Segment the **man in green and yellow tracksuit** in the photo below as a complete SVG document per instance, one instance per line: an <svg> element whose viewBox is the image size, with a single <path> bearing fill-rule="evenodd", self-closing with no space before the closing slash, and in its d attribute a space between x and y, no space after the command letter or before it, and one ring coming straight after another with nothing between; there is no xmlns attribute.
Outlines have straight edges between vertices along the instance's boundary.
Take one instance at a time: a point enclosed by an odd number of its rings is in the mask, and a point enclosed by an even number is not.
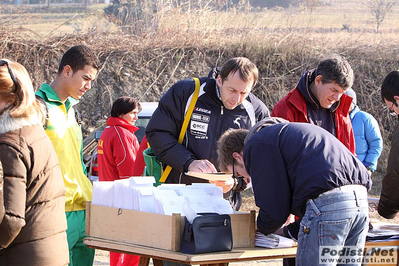
<svg viewBox="0 0 399 266"><path fill-rule="evenodd" d="M57 75L51 85L43 84L35 94L44 100L47 109L46 132L51 140L59 159L65 185L66 193L66 201L65 208L68 226L67 235L69 248L70 264L76 266L92 265L94 260L95 250L89 248L82 243L85 236L85 217L86 201L91 201L92 197L92 185L86 175L86 169L83 162L82 149L83 144L81 127L76 118L75 110L72 105L77 104L86 91L91 88L91 84L97 74L99 67L99 62L97 57L89 47L82 45L71 47L63 56L58 71Z"/></svg>

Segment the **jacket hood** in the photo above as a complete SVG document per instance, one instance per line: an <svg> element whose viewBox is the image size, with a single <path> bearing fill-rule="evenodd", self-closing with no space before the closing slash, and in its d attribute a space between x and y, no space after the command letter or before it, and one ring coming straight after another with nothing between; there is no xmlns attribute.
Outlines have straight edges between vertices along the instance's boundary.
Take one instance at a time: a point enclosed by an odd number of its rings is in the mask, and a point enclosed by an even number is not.
<svg viewBox="0 0 399 266"><path fill-rule="evenodd" d="M307 71L301 76L300 80L297 85L298 89L305 98L307 102L309 102L318 107L323 108L320 104L318 100L315 95L311 92L310 87L310 83L311 85L314 81L316 76L316 72L314 68L311 70ZM327 110L333 111L332 112L336 110L339 106L340 100L336 102Z"/></svg>
<svg viewBox="0 0 399 266"><path fill-rule="evenodd" d="M352 111L351 110L350 115L351 121L353 119L356 114L360 111L360 108L356 105Z"/></svg>
<svg viewBox="0 0 399 266"><path fill-rule="evenodd" d="M217 78L219 74L220 70L220 67L214 67L209 73L207 78L206 79L206 85L204 89L206 92L207 93L211 94L213 97L211 97L214 101L223 106L223 103L221 99L219 90L217 86Z"/></svg>
<svg viewBox="0 0 399 266"><path fill-rule="evenodd" d="M119 117L109 117L107 121L107 126L120 126L125 128L129 130L129 131L133 133L138 130L138 127L135 126L128 123L126 120Z"/></svg>
<svg viewBox="0 0 399 266"><path fill-rule="evenodd" d="M9 111L10 110L6 110L3 114L0 115L0 134L2 134L11 131L17 130L22 128L22 127L35 125L42 124L42 118L40 114L38 113L33 114L28 117L21 117L15 118L10 116Z"/></svg>
<svg viewBox="0 0 399 266"><path fill-rule="evenodd" d="M217 76L218 76L220 71L220 67L216 67L214 68L210 71L208 75L208 79L211 79L216 80Z"/></svg>

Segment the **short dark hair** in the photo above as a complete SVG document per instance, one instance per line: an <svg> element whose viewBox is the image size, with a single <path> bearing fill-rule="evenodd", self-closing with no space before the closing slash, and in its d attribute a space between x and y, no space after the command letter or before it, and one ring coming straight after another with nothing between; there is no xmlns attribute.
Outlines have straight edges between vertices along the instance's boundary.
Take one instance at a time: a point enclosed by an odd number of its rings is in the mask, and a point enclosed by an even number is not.
<svg viewBox="0 0 399 266"><path fill-rule="evenodd" d="M66 51L61 60L58 70L59 75L63 70L66 65L70 66L73 72L75 72L84 69L87 65L91 66L98 71L100 65L99 60L97 56L92 49L85 45L79 45L71 47L68 51Z"/></svg>
<svg viewBox="0 0 399 266"><path fill-rule="evenodd" d="M237 58L232 58L225 62L221 68L220 73L220 74L222 81L226 80L230 74L233 74L238 71L242 80L246 82L253 80L253 83L252 88L256 83L258 79L258 69L255 64L248 59L249 58L241 57L235 57Z"/></svg>
<svg viewBox="0 0 399 266"><path fill-rule="evenodd" d="M345 90L353 86L354 76L353 71L348 61L337 54L333 54L333 55L324 59L320 61L316 69L316 76L321 75L322 77L322 83L328 83L335 82Z"/></svg>
<svg viewBox="0 0 399 266"><path fill-rule="evenodd" d="M122 115L126 114L137 108L139 112L143 109L142 108L139 102L132 97L128 96L123 96L114 101L113 106L112 104L111 115L113 117L118 117Z"/></svg>
<svg viewBox="0 0 399 266"><path fill-rule="evenodd" d="M218 140L218 146L219 168L224 172L228 171L227 167L232 164L234 159L233 154L234 152L241 153L244 148L244 142L247 135L249 131L246 129L227 129Z"/></svg>
<svg viewBox="0 0 399 266"><path fill-rule="evenodd" d="M392 71L385 77L381 86L381 95L383 102L385 99L389 101L394 102L394 96L399 96L399 71L395 70L396 71Z"/></svg>

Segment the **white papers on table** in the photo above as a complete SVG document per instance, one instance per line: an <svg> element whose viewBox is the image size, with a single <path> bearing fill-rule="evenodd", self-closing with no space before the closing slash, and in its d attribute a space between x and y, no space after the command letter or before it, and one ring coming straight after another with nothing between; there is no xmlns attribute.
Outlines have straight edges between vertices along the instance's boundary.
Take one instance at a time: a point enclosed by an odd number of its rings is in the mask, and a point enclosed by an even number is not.
<svg viewBox="0 0 399 266"><path fill-rule="evenodd" d="M160 214L171 215L174 213L182 213L182 207L184 199L182 196L178 196L174 190L161 190L157 189L159 190L154 191L155 211L155 212Z"/></svg>
<svg viewBox="0 0 399 266"><path fill-rule="evenodd" d="M207 192L206 194L205 190L192 187L193 186L187 186L183 189L180 189L180 194L178 195L185 197L185 196L190 197L207 197Z"/></svg>
<svg viewBox="0 0 399 266"><path fill-rule="evenodd" d="M194 183L190 186L192 186L192 188L198 188L203 190L207 193L206 194L210 196L223 198L223 191L222 187L216 186L215 184L211 183Z"/></svg>
<svg viewBox="0 0 399 266"><path fill-rule="evenodd" d="M154 197L153 193L155 188L153 187L134 187L133 190L134 197L134 201L136 204L135 209L140 211L149 212L155 212L155 204Z"/></svg>
<svg viewBox="0 0 399 266"><path fill-rule="evenodd" d="M234 212L229 202L226 200L222 198L217 197L213 197L207 196L205 193L205 196L201 195L185 195L185 199L188 203L190 207L195 211L193 212L200 213L215 212L221 214L231 214Z"/></svg>
<svg viewBox="0 0 399 266"><path fill-rule="evenodd" d="M372 224L373 228L369 230L366 237L366 241L373 242L386 241L390 241L399 239L399 225L390 223L375 223L377 224Z"/></svg>
<svg viewBox="0 0 399 266"><path fill-rule="evenodd" d="M93 190L92 203L98 205L106 206L111 207L113 206L113 186L114 182L110 181L94 181L93 184Z"/></svg>
<svg viewBox="0 0 399 266"><path fill-rule="evenodd" d="M113 188L113 207L127 209L134 209L133 193L132 195L131 190L131 189L129 185L129 179L119 179L121 180L116 180L112 183L114 183Z"/></svg>
<svg viewBox="0 0 399 266"><path fill-rule="evenodd" d="M126 209L148 212L152 212L169 215L176 213L184 214L183 207L183 202L186 201L192 211L196 213L207 213L232 214L233 210L229 202L223 198L223 192L221 187L206 183L189 185L177 184L163 184L157 187L152 187L155 182L154 177L129 177L131 178L112 181L96 181L93 185L93 204Z"/></svg>
<svg viewBox="0 0 399 266"><path fill-rule="evenodd" d="M187 186L184 184L162 184L156 188L159 190L174 190L177 195L180 195L180 189L183 189Z"/></svg>
<svg viewBox="0 0 399 266"><path fill-rule="evenodd" d="M230 202L222 198L218 198L216 197L212 199L212 204L214 212L218 213L219 214L233 214L234 212L230 203Z"/></svg>
<svg viewBox="0 0 399 266"><path fill-rule="evenodd" d="M257 231L255 235L255 246L259 247L272 248L286 248L296 246L296 241L276 234L271 234L265 235L261 232Z"/></svg>
<svg viewBox="0 0 399 266"><path fill-rule="evenodd" d="M137 176L135 177L130 177L129 179L129 183L131 187L152 187L155 182L155 178L152 176Z"/></svg>

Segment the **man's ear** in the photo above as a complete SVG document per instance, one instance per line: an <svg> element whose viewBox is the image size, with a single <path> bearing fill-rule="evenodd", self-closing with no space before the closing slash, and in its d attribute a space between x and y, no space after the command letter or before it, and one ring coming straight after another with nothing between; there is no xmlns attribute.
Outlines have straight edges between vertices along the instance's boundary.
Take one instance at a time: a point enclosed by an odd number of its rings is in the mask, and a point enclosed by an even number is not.
<svg viewBox="0 0 399 266"><path fill-rule="evenodd" d="M321 85L322 83L323 78L322 75L317 75L315 79L315 81L314 81L317 86Z"/></svg>
<svg viewBox="0 0 399 266"><path fill-rule="evenodd" d="M394 96L395 101L396 100L399 100L399 96Z"/></svg>
<svg viewBox="0 0 399 266"><path fill-rule="evenodd" d="M220 88L222 85L222 79L220 75L218 75L217 78L217 86Z"/></svg>
<svg viewBox="0 0 399 266"><path fill-rule="evenodd" d="M73 74L72 68L68 65L65 65L63 71L63 73L62 71L64 77L68 77Z"/></svg>
<svg viewBox="0 0 399 266"><path fill-rule="evenodd" d="M241 151L241 153L235 152L233 152L233 158L239 163L243 163L243 155Z"/></svg>

